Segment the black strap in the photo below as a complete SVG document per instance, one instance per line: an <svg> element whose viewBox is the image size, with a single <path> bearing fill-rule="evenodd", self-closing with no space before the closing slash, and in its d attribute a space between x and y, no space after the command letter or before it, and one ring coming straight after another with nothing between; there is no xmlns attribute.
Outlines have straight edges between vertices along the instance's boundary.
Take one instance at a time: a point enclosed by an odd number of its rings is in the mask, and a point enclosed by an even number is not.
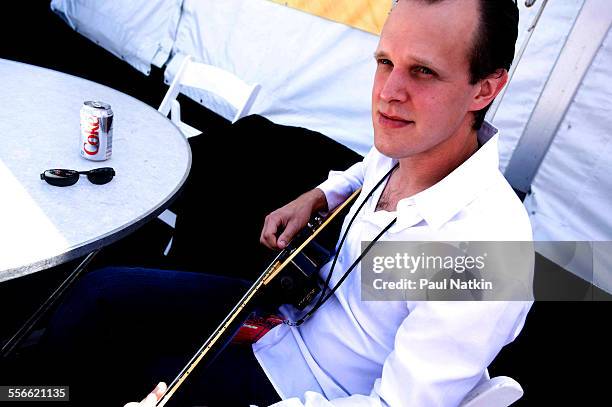
<svg viewBox="0 0 612 407"><path fill-rule="evenodd" d="M286 324L292 326L299 326L307 319L331 297L356 266L372 247L390 228L398 220L395 218L383 229L363 251L347 270L341 278L326 296L325 295L329 284L341 249L348 234L349 230L360 211L373 194L380 186L400 164L397 163L385 174L371 190L355 212L348 225L341 239L335 254L323 288L314 307L307 312L304 316L297 321L293 322L288 320L285 321Z"/></svg>

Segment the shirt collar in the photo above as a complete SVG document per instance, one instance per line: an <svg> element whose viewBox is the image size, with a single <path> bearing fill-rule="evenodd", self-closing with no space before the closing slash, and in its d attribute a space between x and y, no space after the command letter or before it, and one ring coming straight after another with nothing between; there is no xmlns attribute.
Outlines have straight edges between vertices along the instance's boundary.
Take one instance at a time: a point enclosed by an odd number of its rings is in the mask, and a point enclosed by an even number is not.
<svg viewBox="0 0 612 407"><path fill-rule="evenodd" d="M397 227L402 228L415 224L414 210L404 210L409 206L414 206L420 216L434 229L439 229L476 198L479 194L495 180L499 171L498 143L499 133L495 127L485 121L477 134L478 141L481 146L473 155L439 182L413 196L402 200L398 202L397 215Z"/></svg>

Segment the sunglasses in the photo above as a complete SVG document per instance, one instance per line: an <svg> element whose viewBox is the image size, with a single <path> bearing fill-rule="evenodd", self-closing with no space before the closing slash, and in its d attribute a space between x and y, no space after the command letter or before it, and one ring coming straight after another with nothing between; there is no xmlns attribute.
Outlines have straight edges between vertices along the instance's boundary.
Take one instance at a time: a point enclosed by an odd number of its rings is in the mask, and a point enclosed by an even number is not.
<svg viewBox="0 0 612 407"><path fill-rule="evenodd" d="M78 182L81 174L86 175L89 181L94 184L100 185L105 184L111 181L115 175L114 169L110 167L104 167L90 170L88 171L80 171L64 169L53 169L47 170L40 174L40 178L45 181L50 185L64 187L73 185Z"/></svg>

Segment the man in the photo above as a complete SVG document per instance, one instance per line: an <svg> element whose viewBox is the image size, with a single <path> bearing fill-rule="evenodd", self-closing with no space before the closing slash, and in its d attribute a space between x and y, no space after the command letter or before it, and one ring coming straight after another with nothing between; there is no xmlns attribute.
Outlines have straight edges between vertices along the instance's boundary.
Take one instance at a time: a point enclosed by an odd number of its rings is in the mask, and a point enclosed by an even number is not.
<svg viewBox="0 0 612 407"><path fill-rule="evenodd" d="M377 67L372 95L372 116L376 146L362 161L342 173L332 173L327 181L266 217L260 242L273 249L283 248L314 212L332 210L360 186L367 192L391 169L387 182L363 207L340 250L332 287L361 252L360 241L370 240L396 216L397 221L384 236L396 240L531 240L531 229L525 210L498 170L496 130L483 121L485 111L506 83L517 34L518 10L512 0L400 0L391 12L383 30L375 56ZM284 401L275 406L456 406L477 383L499 350L517 336L523 324L531 303L517 302L361 302L358 271L354 271L328 302L300 327L278 326L254 345L256 356ZM356 213L356 203L346 219ZM329 272L329 265L322 270L322 276Z"/></svg>
<svg viewBox="0 0 612 407"><path fill-rule="evenodd" d="M355 203L345 221L343 232L353 215L357 216L341 248L330 284L332 288L361 252L361 242L371 240L389 225L381 240L431 241L482 240L531 240L531 228L523 206L498 170L496 129L483 122L484 112L506 83L517 34L518 11L513 0L400 0L391 12L383 30L375 57L377 67L372 95L372 115L376 145L363 160L342 173L332 172L327 181L266 217L260 242L273 249L283 248L315 211L332 210L360 186L368 193L387 173L391 174L358 212ZM477 383L499 350L519 334L531 303L520 302L415 302L411 301L365 302L360 297L359 269L354 270L329 300L301 326L279 325L253 345L256 358L282 400L274 406L457 406ZM163 383L142 402L127 405L153 406L164 390ZM321 271L322 277L331 272L329 263ZM234 405L230 394L225 405ZM356 203L366 200L364 192Z"/></svg>
<svg viewBox="0 0 612 407"><path fill-rule="evenodd" d="M367 192L399 161L399 167L392 172L382 192L375 193L357 218L340 253L333 285L361 252L361 241L369 241L396 216L398 221L385 235L392 240L531 240L531 230L525 210L499 172L495 131L487 124L481 125L484 112L505 84L516 37L517 10L512 1L434 1L400 0L385 24L375 56L377 65L372 95L372 113L375 147L364 160L343 173L331 175L328 181L268 216L260 240L270 248L283 248L297 230L304 226L312 211L332 209L360 185ZM518 334L530 305L525 303L361 302L359 280L355 270L326 305L313 315L311 321L298 328L280 327L254 345L256 355L283 398L297 397L302 400L282 405L332 406L337 405L457 406L501 348ZM290 368L278 360L277 353L296 361ZM305 378L298 383L286 377L290 370ZM356 203L346 219L356 211Z"/></svg>

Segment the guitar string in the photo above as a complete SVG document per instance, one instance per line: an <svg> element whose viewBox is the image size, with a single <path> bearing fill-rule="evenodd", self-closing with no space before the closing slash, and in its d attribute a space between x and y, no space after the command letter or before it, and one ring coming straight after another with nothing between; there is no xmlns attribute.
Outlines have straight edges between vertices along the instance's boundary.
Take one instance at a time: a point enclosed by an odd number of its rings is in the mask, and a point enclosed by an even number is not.
<svg viewBox="0 0 612 407"><path fill-rule="evenodd" d="M284 323L290 326L299 326L304 322L331 297L350 273L367 253L379 238L389 230L397 220L397 218L393 219L370 243L362 252L327 295L325 295L329 284L341 249L347 236L349 230L357 216L367 201L371 198L373 194L380 186L400 164L396 163L378 182L362 202L349 222L336 251L329 271L321 292L317 301L313 308L308 311L303 317L296 321L285 320Z"/></svg>

